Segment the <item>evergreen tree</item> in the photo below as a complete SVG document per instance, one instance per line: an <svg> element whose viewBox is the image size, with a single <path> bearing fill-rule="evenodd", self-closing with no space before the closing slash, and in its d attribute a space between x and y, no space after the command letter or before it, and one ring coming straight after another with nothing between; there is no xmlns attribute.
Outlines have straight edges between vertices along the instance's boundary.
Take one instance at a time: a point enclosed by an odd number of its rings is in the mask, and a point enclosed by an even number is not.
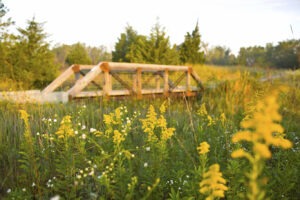
<svg viewBox="0 0 300 200"><path fill-rule="evenodd" d="M172 48L170 44L169 37L167 36L165 31L158 22L157 22L152 29L149 40L146 44L146 52L147 52L145 60L149 63L164 64L178 64L179 62L179 56L176 50L176 45Z"/></svg>
<svg viewBox="0 0 300 200"><path fill-rule="evenodd" d="M0 0L0 78L3 80L13 76L12 73L12 66L9 62L9 54L11 47L13 43L9 40L14 36L10 34L8 34L7 29L7 28L14 23L12 21L10 18L6 19L5 20L5 16L8 11L8 10L2 2L2 0Z"/></svg>
<svg viewBox="0 0 300 200"><path fill-rule="evenodd" d="M196 26L191 35L189 32L185 35L185 39L183 43L181 44L180 49L180 59L182 63L192 63L190 64L203 63L204 61L204 54L201 50L200 52L201 36L199 30L198 21L196 25Z"/></svg>
<svg viewBox="0 0 300 200"><path fill-rule="evenodd" d="M128 25L125 29L125 33L122 33L118 41L115 45L115 51L112 52L112 60L115 62L131 62L130 59L130 55L128 58L127 54L130 52L130 48L133 43L136 43L138 36L137 32L130 26Z"/></svg>
<svg viewBox="0 0 300 200"><path fill-rule="evenodd" d="M43 29L43 24L36 22L34 18L28 22L28 26L24 29L18 28L20 34L17 38L14 46L10 53L10 62L13 67L13 71L14 79L19 82L23 82L24 89L31 88L42 88L48 84L56 77L58 70L57 66L54 63L54 54L49 50L49 45L46 41L47 36Z"/></svg>

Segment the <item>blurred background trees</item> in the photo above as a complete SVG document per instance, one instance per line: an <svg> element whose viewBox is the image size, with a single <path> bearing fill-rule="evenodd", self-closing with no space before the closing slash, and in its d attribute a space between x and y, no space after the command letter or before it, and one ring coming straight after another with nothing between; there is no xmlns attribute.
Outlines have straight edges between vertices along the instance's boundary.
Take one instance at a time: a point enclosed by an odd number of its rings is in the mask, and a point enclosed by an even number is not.
<svg viewBox="0 0 300 200"><path fill-rule="evenodd" d="M0 90L14 88L22 89L43 88L57 76L59 72L73 64L96 64L102 61L127 62L181 65L190 64L205 64L230 66L239 65L251 67L268 67L290 69L298 69L300 66L300 39L293 39L282 41L277 44L268 43L264 46L259 46L241 47L237 55L234 55L228 47L222 46L215 46L211 47L202 41L198 23L198 21L193 31L186 33L181 44L171 44L170 39L164 27L157 21L152 28L149 35L140 35L132 26L128 25L117 40L113 49L107 49L104 45L94 46L88 46L83 43L78 42L74 44L57 44L52 47L50 43L47 39L48 37L43 28L44 23L39 23L33 18L28 21L25 28L19 27L14 29L18 30L15 34L9 33L14 27L14 23L11 18L7 17L8 8L0 1L0 76L1 80L0 85Z"/></svg>

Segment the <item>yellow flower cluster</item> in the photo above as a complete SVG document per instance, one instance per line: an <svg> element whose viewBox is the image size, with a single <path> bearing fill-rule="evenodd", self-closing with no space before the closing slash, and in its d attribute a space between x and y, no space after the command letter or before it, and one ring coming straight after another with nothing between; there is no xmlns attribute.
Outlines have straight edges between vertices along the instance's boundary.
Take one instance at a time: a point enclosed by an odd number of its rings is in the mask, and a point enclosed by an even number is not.
<svg viewBox="0 0 300 200"><path fill-rule="evenodd" d="M166 109L164 103L160 108L160 112L161 112L159 117L158 119L157 114L154 107L151 104L149 108L145 119L141 119L143 131L148 134L148 141L150 141L154 142L159 140L158 136L155 133L155 128L160 128L161 131L160 136L161 141L166 141L172 137L174 133L175 129L176 128L168 128L167 126L167 122L163 114L164 113Z"/></svg>
<svg viewBox="0 0 300 200"><path fill-rule="evenodd" d="M208 171L203 174L203 179L200 183L200 193L207 195L207 196L206 200L212 200L215 198L225 197L224 196L224 192L229 189L223 184L226 184L226 180L223 178L222 177L222 173L220 172L220 168L219 164L215 164L211 166L210 166Z"/></svg>
<svg viewBox="0 0 300 200"><path fill-rule="evenodd" d="M205 103L203 103L200 108L197 112L197 114L203 117L203 116L207 116L208 114L208 113L206 109Z"/></svg>
<svg viewBox="0 0 300 200"><path fill-rule="evenodd" d="M64 138L73 137L75 135L72 126L71 116L67 115L68 116L65 116L62 120L60 124L60 126L57 132L55 133L58 137L59 138Z"/></svg>
<svg viewBox="0 0 300 200"><path fill-rule="evenodd" d="M123 134L121 134L118 130L114 130L113 136L113 140L114 144L119 145L123 140L124 142L125 138Z"/></svg>
<svg viewBox="0 0 300 200"><path fill-rule="evenodd" d="M209 152L210 145L206 142L204 142L200 143L200 144L197 148L199 155L201 155L205 154Z"/></svg>
<svg viewBox="0 0 300 200"><path fill-rule="evenodd" d="M283 127L276 122L280 122L282 117L278 112L279 106L276 101L276 94L267 97L261 101L257 103L255 111L252 118L245 120L241 123L241 127L245 129L245 130L236 133L232 138L232 140L234 143L242 141L245 141L253 143L253 154L259 155L263 158L271 158L271 153L269 149L269 145L272 145L286 149L292 147L292 143L288 140L284 138L284 131ZM249 154L243 150L240 149L235 152L233 152L232 157L245 157L249 158Z"/></svg>
<svg viewBox="0 0 300 200"><path fill-rule="evenodd" d="M19 110L21 117L21 118L24 122L25 128L24 135L25 139L29 145L33 145L31 144L33 143L31 133L30 126L28 118L29 118L29 114L24 110Z"/></svg>

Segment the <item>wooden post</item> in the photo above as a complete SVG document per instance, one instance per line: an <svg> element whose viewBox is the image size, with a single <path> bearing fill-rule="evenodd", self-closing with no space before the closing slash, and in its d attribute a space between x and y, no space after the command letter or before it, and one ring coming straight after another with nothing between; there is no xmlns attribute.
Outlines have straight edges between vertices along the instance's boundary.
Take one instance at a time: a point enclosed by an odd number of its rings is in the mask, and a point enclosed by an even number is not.
<svg viewBox="0 0 300 200"><path fill-rule="evenodd" d="M187 96L189 96L191 92L191 73L192 69L190 66L186 72L186 90Z"/></svg>
<svg viewBox="0 0 300 200"><path fill-rule="evenodd" d="M140 99L142 98L142 70L141 68L137 68L136 72L137 82L136 80L137 84L137 91L136 89L137 94L137 98Z"/></svg>
<svg viewBox="0 0 300 200"><path fill-rule="evenodd" d="M110 74L109 75L109 70L107 69L105 69L104 74L104 79L103 94L105 96L109 96L110 89L112 88Z"/></svg>
<svg viewBox="0 0 300 200"><path fill-rule="evenodd" d="M165 68L164 74L163 78L164 76L164 96L166 96L166 98L169 94L169 81L168 83L169 79L169 75L168 71L170 70L166 69Z"/></svg>
<svg viewBox="0 0 300 200"><path fill-rule="evenodd" d="M157 91L160 90L160 77L157 73L157 75L155 75L156 89Z"/></svg>
<svg viewBox="0 0 300 200"><path fill-rule="evenodd" d="M133 74L132 77L132 89L136 94L137 92L137 74Z"/></svg>

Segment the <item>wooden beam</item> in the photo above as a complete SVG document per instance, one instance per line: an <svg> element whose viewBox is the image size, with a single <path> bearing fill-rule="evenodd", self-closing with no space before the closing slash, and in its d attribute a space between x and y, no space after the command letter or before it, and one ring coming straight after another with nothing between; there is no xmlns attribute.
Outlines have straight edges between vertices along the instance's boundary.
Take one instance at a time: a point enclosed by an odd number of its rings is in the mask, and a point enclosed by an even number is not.
<svg viewBox="0 0 300 200"><path fill-rule="evenodd" d="M101 67L100 69L101 63L99 63L99 65L94 66L82 79L78 80L72 88L67 91L69 95L70 98L74 97L78 93L82 91L90 82L94 80L94 78L102 72Z"/></svg>
<svg viewBox="0 0 300 200"><path fill-rule="evenodd" d="M179 77L175 82L175 83L170 84L169 82L170 89L168 90L172 91L176 88L186 75L184 71L183 75L182 73L180 77L179 75ZM170 80L169 81L170 83Z"/></svg>
<svg viewBox="0 0 300 200"><path fill-rule="evenodd" d="M160 77L157 73L155 76L156 90L160 90Z"/></svg>
<svg viewBox="0 0 300 200"><path fill-rule="evenodd" d="M190 92L191 82L191 75L192 69L190 66L188 70L186 73L186 86L187 92Z"/></svg>
<svg viewBox="0 0 300 200"><path fill-rule="evenodd" d="M200 78L196 72L192 69L191 70L191 75L193 78L197 83L197 84L201 91L205 90L204 89L202 82Z"/></svg>
<svg viewBox="0 0 300 200"><path fill-rule="evenodd" d="M109 71L107 70L105 70L104 73L104 79L103 94L105 96L109 96L110 89L112 88L112 83L110 77Z"/></svg>
<svg viewBox="0 0 300 200"><path fill-rule="evenodd" d="M110 75L111 76L113 77L127 89L129 89L127 90L131 92L129 93L135 93L135 89L134 91L133 86L130 86L127 82L122 79L121 78L117 73L111 72Z"/></svg>
<svg viewBox="0 0 300 200"><path fill-rule="evenodd" d="M129 63L122 63L108 62L104 64L108 67L109 67L110 71L120 70L125 71L135 71L139 68L143 71L163 71L167 69L171 71L187 71L189 67L185 66L166 65L148 64Z"/></svg>
<svg viewBox="0 0 300 200"><path fill-rule="evenodd" d="M164 80L164 96L168 96L169 94L169 73L168 69L165 69L164 72L164 76L163 74Z"/></svg>
<svg viewBox="0 0 300 200"><path fill-rule="evenodd" d="M41 92L45 94L48 93L52 92L57 88L64 82L74 73L73 68L77 65L73 65L66 69L59 77L58 77L47 86L47 87Z"/></svg>
<svg viewBox="0 0 300 200"><path fill-rule="evenodd" d="M142 98L142 70L141 68L137 68L136 74L137 78L137 98L140 99Z"/></svg>

